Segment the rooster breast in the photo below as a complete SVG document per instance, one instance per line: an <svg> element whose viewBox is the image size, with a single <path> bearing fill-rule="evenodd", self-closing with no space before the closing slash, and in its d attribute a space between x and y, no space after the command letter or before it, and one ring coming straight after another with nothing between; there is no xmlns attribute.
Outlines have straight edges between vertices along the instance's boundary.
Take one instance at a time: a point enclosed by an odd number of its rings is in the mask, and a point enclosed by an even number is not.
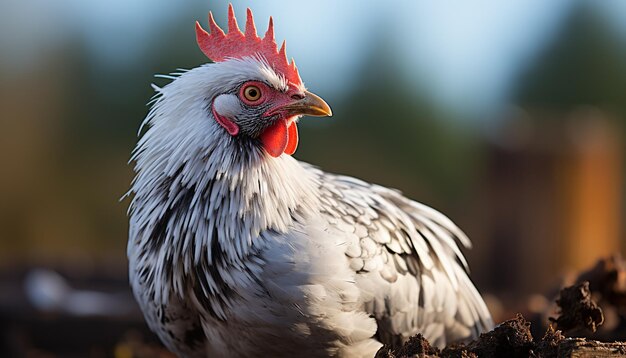
<svg viewBox="0 0 626 358"><path fill-rule="evenodd" d="M419 332L439 346L448 342L475 336L492 325L488 311L465 271L465 262L455 240L467 241L460 230L439 212L405 198L395 191L347 177L329 174L285 156L269 162L278 167L261 169L261 173L292 173L290 180L267 180L272 183L294 183L277 186L258 186L259 194L237 194L250 189L248 185L234 185L222 176L203 189L186 187L178 180L165 178L160 190L136 194L128 250L131 285L148 323L170 350L183 357L220 356L311 356L372 357L383 343L396 344ZM154 207L165 208L154 221L149 219ZM241 216L233 211L234 204L246 213ZM247 202L241 198L262 198ZM251 177L235 175L240 180Z"/></svg>

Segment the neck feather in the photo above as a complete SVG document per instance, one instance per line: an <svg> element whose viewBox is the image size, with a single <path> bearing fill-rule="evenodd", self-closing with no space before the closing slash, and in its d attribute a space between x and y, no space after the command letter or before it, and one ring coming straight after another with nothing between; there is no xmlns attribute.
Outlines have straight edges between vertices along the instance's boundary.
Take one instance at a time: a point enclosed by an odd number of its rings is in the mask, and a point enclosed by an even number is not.
<svg viewBox="0 0 626 358"><path fill-rule="evenodd" d="M170 288L182 296L189 288L185 281L190 277L201 284L192 286L211 292L196 292L197 297L213 296L215 300L225 300L228 286L221 274L216 273L200 277L195 271L199 267L210 271L212 267L239 267L262 249L277 234L287 233L293 223L294 217L313 210L317 199L317 183L313 173L290 156L284 155L274 159L253 143L246 143L231 137L215 123L212 134L207 139L207 144L181 157L174 148L170 150L149 141L144 141L141 148L134 154L136 175L130 193L134 195L129 209L130 217L129 256L145 269L145 274L154 278L153 292L158 301L166 302ZM213 302L206 306L218 308L224 306Z"/></svg>
<svg viewBox="0 0 626 358"><path fill-rule="evenodd" d="M216 126L215 130L220 132L217 139L200 148L176 166L171 162L178 159L174 153L162 153L158 155L145 151L136 156L136 176L131 191L134 195L130 208L131 224L134 235L145 246L169 250L182 250L181 254L192 254L197 259L202 248L210 250L216 239L231 259L242 258L248 254L256 239L267 229L282 233L289 231L294 211L311 209L316 197L315 178L299 162L286 154L274 159L250 143L244 143L228 136L222 129Z"/></svg>
<svg viewBox="0 0 626 358"><path fill-rule="evenodd" d="M136 175L129 193L133 198L129 209L130 221L129 257L142 271L139 275L153 278L155 295L166 294L168 287L160 287L162 282L169 282L180 295L183 291L184 281L196 267L236 266L262 248L274 234L287 232L296 216L313 209L317 200L317 180L314 172L286 154L274 159L251 140L231 136L215 122L207 103L220 92L217 85L239 80L227 66L243 65L227 62L207 65L185 72L165 87L156 89L158 93L150 112L144 122L149 128L140 140L133 154ZM223 278L216 274L198 278L203 290L214 292Z"/></svg>

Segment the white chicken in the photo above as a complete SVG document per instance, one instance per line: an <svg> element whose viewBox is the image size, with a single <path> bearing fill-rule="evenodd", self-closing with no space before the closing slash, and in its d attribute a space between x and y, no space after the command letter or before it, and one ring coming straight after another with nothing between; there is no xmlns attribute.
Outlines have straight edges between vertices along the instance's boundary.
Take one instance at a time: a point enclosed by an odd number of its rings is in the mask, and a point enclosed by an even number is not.
<svg viewBox="0 0 626 358"><path fill-rule="evenodd" d="M294 63L286 59L284 42L278 51L275 41L272 19L263 39L257 36L252 14L248 8L245 34L240 31L230 5L226 35L209 15L210 35L197 24L197 40L201 50L214 62L179 74L172 82L160 89L145 122L148 127L133 153L136 175L131 187L130 226L128 252L131 286L150 327L171 351L182 357L327 357L373 357L382 344L397 344L420 332L437 346L476 336L493 325L488 310L466 273L467 264L456 242L469 247L470 241L448 218L431 208L401 196L399 192L349 177L326 173L292 157L298 143L297 120L302 116L331 116L331 109L322 99L306 90Z"/></svg>

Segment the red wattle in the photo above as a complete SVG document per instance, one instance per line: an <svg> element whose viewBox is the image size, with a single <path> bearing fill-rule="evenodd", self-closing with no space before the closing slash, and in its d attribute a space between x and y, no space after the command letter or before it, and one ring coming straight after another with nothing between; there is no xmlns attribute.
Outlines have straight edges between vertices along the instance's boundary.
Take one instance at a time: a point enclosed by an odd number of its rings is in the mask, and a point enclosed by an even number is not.
<svg viewBox="0 0 626 358"><path fill-rule="evenodd" d="M278 157L284 152L287 147L289 139L289 134L287 128L287 124L285 120L277 120L273 125L265 129L260 136L260 139L265 150L273 157Z"/></svg>
<svg viewBox="0 0 626 358"><path fill-rule="evenodd" d="M295 122L291 122L291 123L288 128L288 140L284 153L291 155L296 151L298 144L299 140L297 126Z"/></svg>

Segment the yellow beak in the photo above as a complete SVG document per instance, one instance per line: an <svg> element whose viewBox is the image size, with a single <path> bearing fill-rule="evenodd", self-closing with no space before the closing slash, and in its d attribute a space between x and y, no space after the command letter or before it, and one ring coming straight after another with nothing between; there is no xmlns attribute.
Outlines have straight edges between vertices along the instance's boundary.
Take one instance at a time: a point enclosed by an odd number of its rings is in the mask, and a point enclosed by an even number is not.
<svg viewBox="0 0 626 358"><path fill-rule="evenodd" d="M289 115L306 115L310 116L319 117L332 116L332 111L328 104L324 100L318 96L306 90L303 98L285 106L282 109Z"/></svg>

